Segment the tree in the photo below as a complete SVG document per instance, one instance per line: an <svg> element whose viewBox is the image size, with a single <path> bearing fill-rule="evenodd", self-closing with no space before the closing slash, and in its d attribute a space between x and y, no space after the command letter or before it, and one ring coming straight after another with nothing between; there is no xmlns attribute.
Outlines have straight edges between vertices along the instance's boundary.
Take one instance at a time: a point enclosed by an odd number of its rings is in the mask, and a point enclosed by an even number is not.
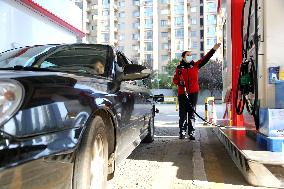
<svg viewBox="0 0 284 189"><path fill-rule="evenodd" d="M213 96L214 89L215 90L222 90L223 85L222 80L222 62L216 59L217 60L211 61L211 60L203 67L199 70L199 82L200 88L210 90L211 96Z"/></svg>
<svg viewBox="0 0 284 189"><path fill-rule="evenodd" d="M176 68L180 61L179 59L174 59L170 61L169 61L165 68L166 72L164 73L159 73L156 71L154 72L146 79L144 81L147 86L152 89L154 88L173 89L176 93L177 91L177 86L172 83L173 76L175 72ZM147 66L146 63L145 65Z"/></svg>
<svg viewBox="0 0 284 189"><path fill-rule="evenodd" d="M175 58L176 59L172 59L171 62L170 60L166 66L166 70L167 74L173 76L175 72L176 68L180 61L179 59Z"/></svg>

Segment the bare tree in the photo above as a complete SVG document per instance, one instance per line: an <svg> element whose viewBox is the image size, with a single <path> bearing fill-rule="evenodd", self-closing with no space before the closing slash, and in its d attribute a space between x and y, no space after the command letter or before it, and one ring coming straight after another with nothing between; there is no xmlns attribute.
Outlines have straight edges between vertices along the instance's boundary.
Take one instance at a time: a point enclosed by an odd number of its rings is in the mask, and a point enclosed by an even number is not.
<svg viewBox="0 0 284 189"><path fill-rule="evenodd" d="M215 90L222 90L223 85L222 82L222 62L218 60L211 61L211 59L204 67L199 70L199 81L200 87L204 89L208 89L210 92L212 97Z"/></svg>

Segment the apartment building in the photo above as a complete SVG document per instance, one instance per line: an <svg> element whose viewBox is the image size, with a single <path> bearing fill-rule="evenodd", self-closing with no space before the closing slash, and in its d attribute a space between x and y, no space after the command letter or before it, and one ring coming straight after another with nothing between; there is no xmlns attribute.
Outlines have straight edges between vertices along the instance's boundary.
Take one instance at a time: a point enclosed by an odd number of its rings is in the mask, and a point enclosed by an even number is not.
<svg viewBox="0 0 284 189"><path fill-rule="evenodd" d="M83 7L86 7L86 34L87 32L86 42L93 43L98 43L114 45L134 61L140 64L144 64L155 70L159 70L159 73L165 72L165 67L169 60L181 57L181 53L185 50L192 50L195 59L197 59L204 55L204 52L211 48L216 41L215 32L216 34L216 0L206 0L203 4L203 0L84 0Z"/></svg>
<svg viewBox="0 0 284 189"><path fill-rule="evenodd" d="M215 0L190 0L191 6L190 21L191 27L190 42L191 46L190 48L192 52L194 59L199 59L205 55L214 45L217 41L217 1ZM213 58L221 57L219 52L215 54Z"/></svg>

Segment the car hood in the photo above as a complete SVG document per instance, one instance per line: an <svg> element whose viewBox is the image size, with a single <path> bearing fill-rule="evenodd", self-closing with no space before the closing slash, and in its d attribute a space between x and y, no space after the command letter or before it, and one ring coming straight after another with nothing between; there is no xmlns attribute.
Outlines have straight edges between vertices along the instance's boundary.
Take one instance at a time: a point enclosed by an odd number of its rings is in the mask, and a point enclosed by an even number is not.
<svg viewBox="0 0 284 189"><path fill-rule="evenodd" d="M10 70L0 70L0 79L7 79L18 78L25 77L42 76L55 75L57 76L62 75L66 75L66 72L65 74L60 72L56 72L40 71L26 71Z"/></svg>

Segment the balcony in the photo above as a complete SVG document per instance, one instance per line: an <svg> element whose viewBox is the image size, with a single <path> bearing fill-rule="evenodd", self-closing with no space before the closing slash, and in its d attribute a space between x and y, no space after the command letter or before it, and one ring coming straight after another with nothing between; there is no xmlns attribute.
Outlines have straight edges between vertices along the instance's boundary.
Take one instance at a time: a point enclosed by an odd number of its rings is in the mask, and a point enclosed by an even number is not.
<svg viewBox="0 0 284 189"><path fill-rule="evenodd" d="M119 11L118 10L118 6L114 4L113 7L115 12Z"/></svg>

